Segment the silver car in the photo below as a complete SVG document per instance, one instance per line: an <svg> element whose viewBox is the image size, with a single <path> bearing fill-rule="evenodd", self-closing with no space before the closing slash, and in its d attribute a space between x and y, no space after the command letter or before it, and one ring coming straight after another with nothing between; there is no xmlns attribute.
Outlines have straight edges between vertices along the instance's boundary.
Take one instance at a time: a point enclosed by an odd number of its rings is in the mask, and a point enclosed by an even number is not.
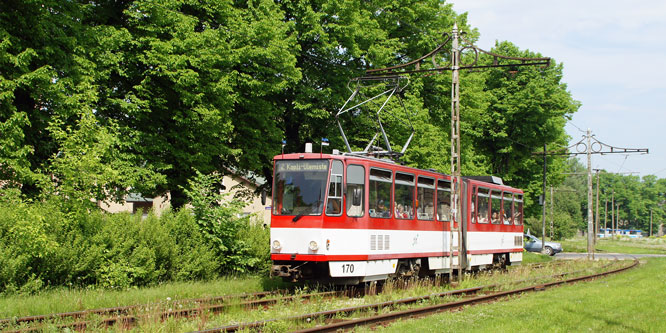
<svg viewBox="0 0 666 333"><path fill-rule="evenodd" d="M535 236L524 234L524 247L527 251L534 252L541 252L542 248L542 243L541 239L535 237ZM544 245L544 254L552 256L563 251L561 244L556 242L546 241Z"/></svg>

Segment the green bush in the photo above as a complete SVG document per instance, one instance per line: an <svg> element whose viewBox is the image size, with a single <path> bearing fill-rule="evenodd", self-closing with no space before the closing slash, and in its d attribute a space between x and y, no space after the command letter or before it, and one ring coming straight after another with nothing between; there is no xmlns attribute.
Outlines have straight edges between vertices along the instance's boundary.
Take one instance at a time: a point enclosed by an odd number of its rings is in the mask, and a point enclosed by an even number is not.
<svg viewBox="0 0 666 333"><path fill-rule="evenodd" d="M267 270L269 263L268 252L268 230L260 226L250 226L247 218L240 218L228 207L210 209L228 209L222 214L215 210L216 217L231 221L212 228L203 228L210 225L197 220L192 209L183 209L177 212L166 211L160 217L150 214L146 218L126 213L110 214L71 202L63 204L62 199L56 197L36 202L23 201L16 193L6 194L2 192L0 196L0 282L0 293L32 293L48 287L59 286L119 288L148 285L166 281L203 280L212 279L230 273Z"/></svg>
<svg viewBox="0 0 666 333"><path fill-rule="evenodd" d="M238 238L244 241L247 245L248 250L247 251L248 257L253 259L248 269L263 273L267 273L270 269L271 264L270 257L270 229L264 226L262 222L254 222L256 223L251 223L240 229L238 234Z"/></svg>
<svg viewBox="0 0 666 333"><path fill-rule="evenodd" d="M227 200L228 193L221 193L216 185L222 182L221 176L214 174L205 175L197 172L195 178L189 182L189 189L183 189L189 198L192 205L196 221L207 239L215 248L223 270L233 272L244 273L258 266L260 259L251 256L251 247L247 239L241 236L242 230L250 225L250 218L241 214L241 209L245 203L233 200Z"/></svg>

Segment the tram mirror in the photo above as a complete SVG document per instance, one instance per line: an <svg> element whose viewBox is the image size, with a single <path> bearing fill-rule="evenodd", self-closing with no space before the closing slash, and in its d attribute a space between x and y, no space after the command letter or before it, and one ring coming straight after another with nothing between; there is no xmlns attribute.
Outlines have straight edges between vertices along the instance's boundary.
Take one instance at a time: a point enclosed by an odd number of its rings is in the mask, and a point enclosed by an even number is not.
<svg viewBox="0 0 666 333"><path fill-rule="evenodd" d="M261 204L265 206L266 204L267 194L265 190L262 190L261 193Z"/></svg>
<svg viewBox="0 0 666 333"><path fill-rule="evenodd" d="M355 188L354 190L353 188L352 201L352 205L355 206L360 206L361 204L362 190L359 188Z"/></svg>

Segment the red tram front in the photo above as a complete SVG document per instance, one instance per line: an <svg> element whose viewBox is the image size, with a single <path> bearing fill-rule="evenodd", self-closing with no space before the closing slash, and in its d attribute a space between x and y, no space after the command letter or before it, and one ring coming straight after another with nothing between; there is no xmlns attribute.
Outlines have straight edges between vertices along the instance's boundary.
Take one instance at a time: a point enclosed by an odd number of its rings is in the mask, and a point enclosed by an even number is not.
<svg viewBox="0 0 666 333"><path fill-rule="evenodd" d="M450 176L444 174L402 166L386 160L350 155L302 153L278 155L274 159L274 173L271 242L272 275L296 281L307 280L340 284L352 284L385 279L392 276L428 275L448 272L450 268L449 255L454 254L454 269L458 266L458 249L463 250L464 269L476 269L495 264L513 264L522 261L522 191L506 186L470 179L463 179L462 222L462 247L455 236L453 246L449 245L451 209Z"/></svg>

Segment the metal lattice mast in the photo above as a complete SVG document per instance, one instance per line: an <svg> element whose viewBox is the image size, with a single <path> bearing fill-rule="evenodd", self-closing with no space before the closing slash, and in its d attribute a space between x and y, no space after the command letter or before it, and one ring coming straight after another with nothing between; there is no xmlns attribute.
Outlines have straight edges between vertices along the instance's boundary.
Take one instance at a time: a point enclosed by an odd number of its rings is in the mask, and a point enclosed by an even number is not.
<svg viewBox="0 0 666 333"><path fill-rule="evenodd" d="M593 202L592 181L591 154L623 154L636 153L649 154L648 148L626 148L611 146L600 141L591 134L591 130L589 128L582 140L568 147L552 152L544 152L543 155L563 155L565 156L587 154L588 198L588 232L587 243L588 259L594 259L594 223L592 209ZM563 152L576 146L577 152ZM619 223L619 215L617 223L614 228L618 227ZM532 153L537 155L542 153ZM614 192L611 199L613 201Z"/></svg>
<svg viewBox="0 0 666 333"><path fill-rule="evenodd" d="M365 75L351 80L357 82L375 82L382 80L401 78L417 73L428 74L441 73L448 70L452 71L451 146L451 209L452 216L449 225L451 231L448 240L448 245L443 244L442 253L444 257L449 250L449 278L452 279L453 265L453 251L457 249L459 276L461 275L466 256L466 251L463 245L462 215L462 201L461 152L459 76L460 70L472 70L507 67L514 70L519 67L528 66L537 66L548 67L551 59L546 57L533 58L505 56L484 50L476 46L465 38L464 32L458 29L457 23L454 23L452 34L445 33L443 42L427 54L408 62L393 66L367 70ZM356 96L357 88L335 117L356 108L378 96L373 97L350 108L345 109L347 103ZM411 138L410 137L400 153L393 152L390 148L380 153L390 157L398 157L403 155ZM338 124L349 153L368 154L370 149L360 152L352 152L338 118ZM448 62L444 55L445 47L450 41L452 48ZM492 63L479 63L479 54L492 58ZM461 55L464 51L471 52L465 59L466 63L462 62ZM458 243L454 248L453 235L454 230L458 235ZM427 58L431 58L432 67L426 64ZM368 146L369 148L379 134L378 132ZM384 129L380 128L380 133L385 134ZM388 146L388 140L385 136L386 145ZM402 91L404 86L397 88ZM458 228L454 227L457 222ZM448 236L444 235L443 240Z"/></svg>
<svg viewBox="0 0 666 333"><path fill-rule="evenodd" d="M453 266L454 251L457 250L458 254L458 262L459 274L460 279L463 261L462 258L463 252L461 248L462 245L460 223L458 223L458 228L455 228L454 222L462 221L461 214L462 183L461 174L461 163L460 158L461 154L460 131L459 86L460 55L457 24L454 23L452 34L451 65L452 76L451 107L451 172L452 180L450 184L452 211L452 217L450 220L449 255L449 262L450 266L449 275L449 281L453 281ZM454 247L454 231L458 242Z"/></svg>
<svg viewBox="0 0 666 333"><path fill-rule="evenodd" d="M587 199L587 207L588 229L588 236L587 245L588 255L588 259L594 259L594 242L592 237L593 233L593 222L592 201L593 203L592 194L592 179L591 156L591 139L590 128L587 131L587 170L588 168L587 179L588 192Z"/></svg>
<svg viewBox="0 0 666 333"><path fill-rule="evenodd" d="M600 230L599 229L600 222L599 217L599 194L600 188L599 177L600 169L596 169L596 207L594 233L594 244L596 245L597 240L597 236Z"/></svg>
<svg viewBox="0 0 666 333"><path fill-rule="evenodd" d="M551 216L550 225L550 240L553 241L554 233L554 189L552 185L550 187L551 204L550 211Z"/></svg>

